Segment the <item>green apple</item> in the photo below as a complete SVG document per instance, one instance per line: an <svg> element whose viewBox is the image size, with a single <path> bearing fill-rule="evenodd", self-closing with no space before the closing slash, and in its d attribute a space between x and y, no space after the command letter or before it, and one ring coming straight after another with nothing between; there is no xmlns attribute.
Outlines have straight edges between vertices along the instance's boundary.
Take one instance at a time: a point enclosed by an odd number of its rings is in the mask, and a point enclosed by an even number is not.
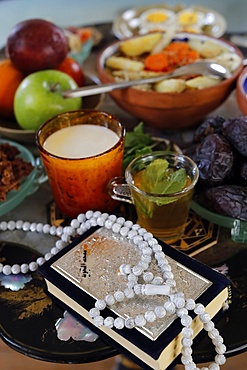
<svg viewBox="0 0 247 370"><path fill-rule="evenodd" d="M76 89L78 86L74 79L65 73L57 70L42 70L31 74L24 78L24 79L17 88L14 99L14 111L15 117L20 127L27 130L37 130L44 122L60 113L80 109L82 104L82 98L63 98L62 92L69 89Z"/></svg>

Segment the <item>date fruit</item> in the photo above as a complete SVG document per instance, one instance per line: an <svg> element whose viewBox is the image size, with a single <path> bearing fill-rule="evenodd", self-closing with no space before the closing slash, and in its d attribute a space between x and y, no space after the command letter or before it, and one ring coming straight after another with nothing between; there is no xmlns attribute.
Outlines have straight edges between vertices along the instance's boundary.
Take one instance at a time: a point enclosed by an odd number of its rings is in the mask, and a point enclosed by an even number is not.
<svg viewBox="0 0 247 370"><path fill-rule="evenodd" d="M244 220L247 220L247 116L241 116L225 120L222 116L209 117L194 131L192 146L186 149L185 154L192 158L199 168L199 180L195 188L194 200L204 207L213 212L223 215Z"/></svg>
<svg viewBox="0 0 247 370"><path fill-rule="evenodd" d="M198 143L202 141L207 136L214 133L221 134L222 132L222 127L225 120L222 116L216 116L214 117L210 117L205 120L196 130L193 138L194 143Z"/></svg>
<svg viewBox="0 0 247 370"><path fill-rule="evenodd" d="M221 135L215 134L210 134L205 137L203 141L197 145L193 145L193 150L189 150L185 153L190 156L197 165L199 170L200 175L199 182L211 186L222 183L222 181L230 175L232 168L234 160L233 152L231 146L225 137Z"/></svg>
<svg viewBox="0 0 247 370"><path fill-rule="evenodd" d="M241 116L234 119L231 119L224 122L223 127L223 133L225 136L233 146L238 152L239 153L244 156L247 157L247 116Z"/></svg>
<svg viewBox="0 0 247 370"><path fill-rule="evenodd" d="M243 162L240 165L239 176L240 174L240 180L243 184L247 186L247 160Z"/></svg>
<svg viewBox="0 0 247 370"><path fill-rule="evenodd" d="M242 220L247 220L247 188L235 185L226 185L224 186L219 186L206 189L204 192L200 193L200 203L204 205L208 209L214 212L227 216L235 218Z"/></svg>

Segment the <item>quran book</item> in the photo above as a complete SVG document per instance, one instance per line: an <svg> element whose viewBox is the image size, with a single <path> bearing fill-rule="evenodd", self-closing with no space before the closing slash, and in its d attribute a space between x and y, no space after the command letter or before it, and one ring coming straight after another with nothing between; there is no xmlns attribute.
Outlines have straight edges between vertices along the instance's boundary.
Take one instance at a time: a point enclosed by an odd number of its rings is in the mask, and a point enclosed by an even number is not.
<svg viewBox="0 0 247 370"><path fill-rule="evenodd" d="M131 329L124 328L120 330L103 326L96 327L88 312L93 307L97 299L103 299L107 295L126 288L126 282L118 269L124 263L134 265L138 262L140 257L138 249L130 240L105 228L94 227L82 236L75 240L39 268L39 272L44 276L47 286L48 293L64 308L72 313L110 345L114 347L143 368L159 370L163 370L169 366L181 352L182 326L176 315L168 315L151 323L148 322L145 326ZM178 291L183 291L186 298L191 298L203 304L211 317L215 316L221 309L228 297L229 281L221 274L170 246L160 241L159 242L172 268ZM144 314L147 310L151 310L158 305L162 305L167 297L163 296L148 296L136 295L131 299L126 299L102 311L102 316L123 317L123 318L134 317L138 314ZM203 325L195 314L191 314L193 321L193 328L195 337L201 330ZM149 270L156 276L162 276L157 263L152 261Z"/></svg>

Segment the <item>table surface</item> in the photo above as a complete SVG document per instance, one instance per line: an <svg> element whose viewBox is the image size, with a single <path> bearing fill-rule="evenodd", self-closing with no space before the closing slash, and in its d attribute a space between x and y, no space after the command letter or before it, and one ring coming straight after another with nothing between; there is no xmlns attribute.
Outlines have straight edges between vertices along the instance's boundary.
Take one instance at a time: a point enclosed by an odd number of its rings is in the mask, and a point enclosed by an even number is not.
<svg viewBox="0 0 247 370"><path fill-rule="evenodd" d="M72 341L65 342L58 339L56 333L54 325L55 321L63 315L63 311L48 299L44 293L44 282L38 274L33 274L33 279L29 285L22 290L15 292L8 291L0 285L0 334L3 340L12 348L28 356L42 360L61 363L83 363L101 360L117 354L116 350L103 342L99 339L93 343ZM247 252L246 245L232 242L230 236L230 230L221 228L218 243L196 257L200 260L213 267L218 267L225 264L228 268L228 275L233 283L233 302L229 309L220 319L217 325L225 340L227 348L227 355L231 356L247 350ZM0 253L6 257L7 262L13 263L16 258L18 262L35 259L38 253L44 254L50 250L53 242L50 238L34 234L25 233L20 243L18 233L13 232L0 234ZM38 191L31 195L12 211L1 217L0 220L15 220L20 219L41 222L51 222L50 214L52 197L48 183L44 183L39 187ZM85 63L85 70L91 73L95 73L95 58L98 52L114 38L111 29L111 24L98 24L98 28L105 36L100 45L98 45ZM194 359L196 363L211 361L214 356L214 349L207 337L200 338L199 342L194 345ZM106 96L101 108L118 116L129 130L139 122L114 104L110 97ZM179 146L189 144L192 135L191 130L176 132L167 131L157 132L147 128L150 133L175 140ZM226 117L240 114L236 101L235 92L233 92L227 101L217 110L212 114L220 114ZM29 146L30 150L37 154L35 146ZM27 244L32 250L25 249Z"/></svg>

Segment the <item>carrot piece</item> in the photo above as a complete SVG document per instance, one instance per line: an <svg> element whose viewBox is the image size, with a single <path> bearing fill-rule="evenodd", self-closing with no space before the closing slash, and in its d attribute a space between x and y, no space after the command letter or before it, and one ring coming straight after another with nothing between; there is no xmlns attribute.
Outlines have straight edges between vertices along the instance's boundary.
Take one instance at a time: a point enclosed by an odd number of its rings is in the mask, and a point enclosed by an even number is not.
<svg viewBox="0 0 247 370"><path fill-rule="evenodd" d="M163 52L147 56L145 60L145 69L157 72L169 72L180 66L182 66L193 62L199 58L199 53L195 50L191 49L188 44L189 43L183 42L173 42L164 49Z"/></svg>
<svg viewBox="0 0 247 370"><path fill-rule="evenodd" d="M164 53L160 53L156 54L153 54L146 57L145 62L145 68L149 70L157 72L166 71L168 70L169 65L167 57Z"/></svg>
<svg viewBox="0 0 247 370"><path fill-rule="evenodd" d="M188 64L193 62L199 58L199 53L197 51L193 50L183 50L185 51L180 51L179 55L178 53L179 61L179 65L183 65Z"/></svg>
<svg viewBox="0 0 247 370"><path fill-rule="evenodd" d="M178 52L179 51L184 50L188 50L189 48L189 47L188 43L184 42L179 42L180 41L176 42L173 42L166 47L165 50L170 51Z"/></svg>
<svg viewBox="0 0 247 370"><path fill-rule="evenodd" d="M85 42L92 37L92 33L90 29L86 28L81 28L77 30L77 32L80 38L80 40L83 44Z"/></svg>
<svg viewBox="0 0 247 370"><path fill-rule="evenodd" d="M168 62L169 66L168 67L168 71L174 70L179 64L179 59L177 53L172 52L168 51L164 51L165 56L166 55Z"/></svg>

